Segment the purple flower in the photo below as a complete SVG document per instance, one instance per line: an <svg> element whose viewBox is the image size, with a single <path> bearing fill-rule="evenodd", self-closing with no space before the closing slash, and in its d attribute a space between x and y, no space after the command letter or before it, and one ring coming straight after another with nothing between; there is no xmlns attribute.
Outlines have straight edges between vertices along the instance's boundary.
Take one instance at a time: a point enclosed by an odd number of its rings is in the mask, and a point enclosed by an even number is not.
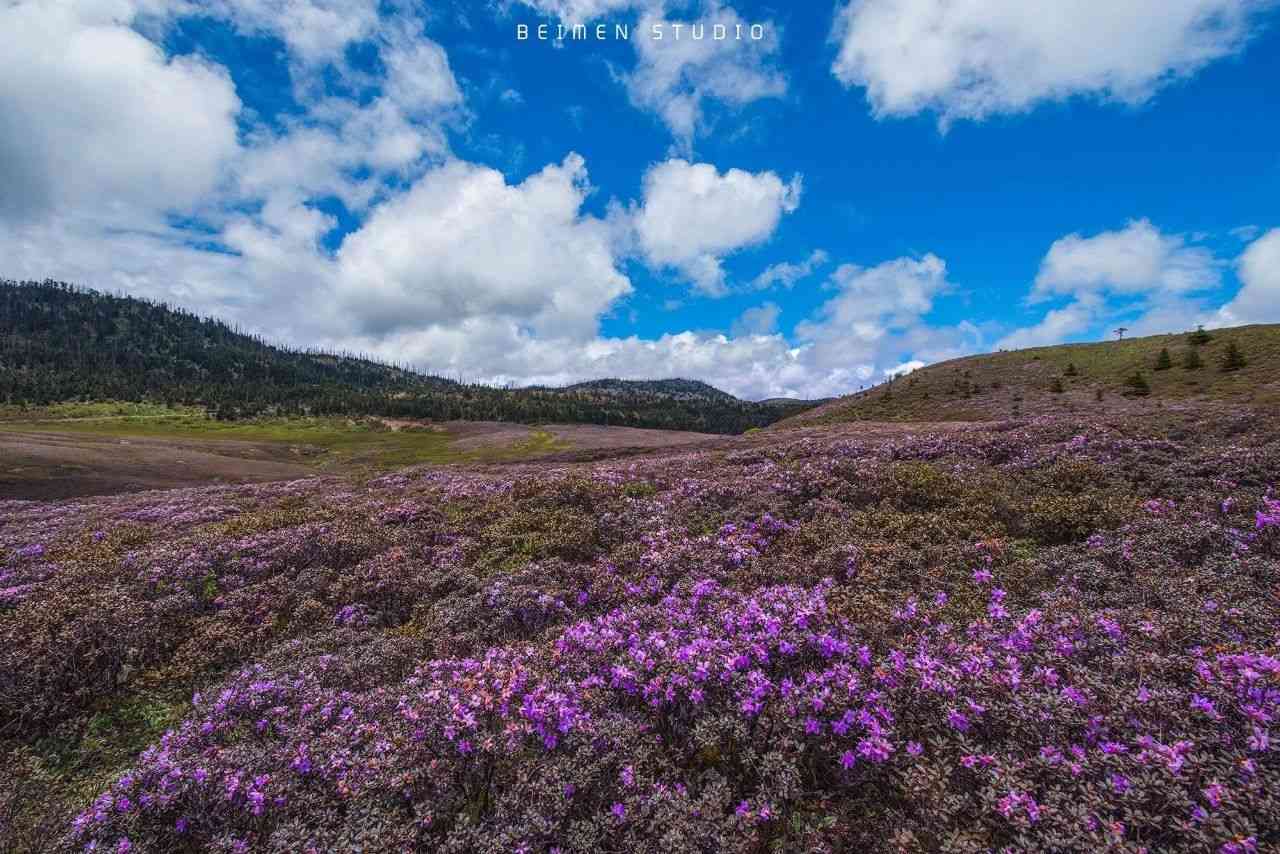
<svg viewBox="0 0 1280 854"><path fill-rule="evenodd" d="M1198 694L1194 694L1190 703L1190 707L1194 710L1198 711L1215 720L1219 717L1218 713L1212 701Z"/></svg>
<svg viewBox="0 0 1280 854"><path fill-rule="evenodd" d="M882 763L888 760L894 749L892 745L887 740L877 737L873 737L859 741L858 750L859 755L876 763Z"/></svg>
<svg viewBox="0 0 1280 854"><path fill-rule="evenodd" d="M1088 705L1088 701L1084 694L1072 686L1066 686L1061 689L1062 696L1074 704L1082 708Z"/></svg>
<svg viewBox="0 0 1280 854"><path fill-rule="evenodd" d="M611 814L620 822L625 820L627 811L625 805L620 802L615 802L611 808Z"/></svg>
<svg viewBox="0 0 1280 854"><path fill-rule="evenodd" d="M309 755L308 745L304 742L299 744L294 758L291 764L291 768L301 776L305 776L311 773L312 769L312 764Z"/></svg>
<svg viewBox="0 0 1280 854"><path fill-rule="evenodd" d="M839 761L842 767L847 770L852 769L856 763L857 758L854 752L850 750L846 750L842 754Z"/></svg>

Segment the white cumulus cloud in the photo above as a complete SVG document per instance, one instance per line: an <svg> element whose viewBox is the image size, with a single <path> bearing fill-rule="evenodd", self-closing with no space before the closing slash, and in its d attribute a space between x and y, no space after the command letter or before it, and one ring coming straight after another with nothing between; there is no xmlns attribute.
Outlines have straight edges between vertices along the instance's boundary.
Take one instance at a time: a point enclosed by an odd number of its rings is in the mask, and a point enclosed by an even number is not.
<svg viewBox="0 0 1280 854"><path fill-rule="evenodd" d="M998 347L1012 349L1058 343L1087 334L1097 334L1122 325L1134 336L1182 331L1198 324L1217 326L1280 321L1280 229L1273 229L1250 243L1234 265L1241 286L1232 301L1218 307L1210 300L1223 283L1223 274L1230 264L1182 235L1164 233L1144 219L1131 222L1124 228L1087 237L1074 233L1054 242L1043 259L1027 302L1033 305L1065 298L1065 303L1046 311L1038 322L1012 331L996 343Z"/></svg>
<svg viewBox="0 0 1280 854"><path fill-rule="evenodd" d="M582 214L581 207L590 190L584 159L572 153L561 164L551 165L517 185L510 185L498 171L455 160L426 174L408 192L377 207L365 224L345 239L336 259L346 307L360 321L360 331L383 333L405 327L453 326L470 319L501 320L527 327L537 334L586 340L595 334L598 318L615 300L631 291L630 282L616 267L609 227L602 221Z"/></svg>
<svg viewBox="0 0 1280 854"><path fill-rule="evenodd" d="M183 6L187 12L209 15L230 21L243 32L255 35L268 35L281 39L297 63L306 67L339 61L350 44L370 38L379 25L379 0L206 0L199 3L173 2L173 6Z"/></svg>
<svg viewBox="0 0 1280 854"><path fill-rule="evenodd" d="M778 286L788 289L792 288L799 282L809 277L830 261L830 255L825 251L820 249L814 251L805 259L799 262L782 262L769 266L752 281L751 287L756 290L765 290Z"/></svg>
<svg viewBox="0 0 1280 854"><path fill-rule="evenodd" d="M633 105L657 114L675 137L677 152L690 155L695 137L709 128L706 104L717 103L739 108L758 100L785 96L788 88L787 78L777 65L781 42L776 24L745 20L733 9L712 1L697 17L683 18L669 17L659 8L642 14L632 40L637 54L636 67L622 76ZM750 25L759 23L763 28L763 39L750 39ZM716 40L717 27L723 28L724 38ZM662 38L653 37L655 27L661 28Z"/></svg>
<svg viewBox="0 0 1280 854"><path fill-rule="evenodd" d="M643 5L656 3L660 6L660 0L517 0L523 5L529 7L546 16L560 19L568 26L589 23L600 20L609 15L627 11Z"/></svg>
<svg viewBox="0 0 1280 854"><path fill-rule="evenodd" d="M783 215L797 209L802 191L802 179L798 174L785 182L773 171L754 173L732 168L722 173L711 164L672 159L652 167L645 177L641 204L632 216L640 249L648 263L656 267L674 268L690 280L698 291L708 295L722 295L728 290L721 260L732 252L764 242L774 233Z"/></svg>
<svg viewBox="0 0 1280 854"><path fill-rule="evenodd" d="M1215 287L1221 279L1220 265L1208 249L1190 244L1182 235L1165 235L1149 221L1143 219L1131 222L1122 230L1102 232L1091 237L1071 234L1054 242L1043 260L1035 282L1033 297L1105 291L1121 294L1140 294L1155 290L1172 294L1182 294Z"/></svg>
<svg viewBox="0 0 1280 854"><path fill-rule="evenodd" d="M1237 273L1242 285L1234 299L1220 310L1216 325L1229 325L1280 322L1280 228L1274 228L1260 237L1247 247L1237 263Z"/></svg>
<svg viewBox="0 0 1280 854"><path fill-rule="evenodd" d="M928 111L938 114L943 124L962 119L980 120L994 114L1022 112L1041 102L1082 95L1129 104L1144 103L1170 81L1189 76L1213 61L1240 51L1249 39L1260 11L1273 5L1273 0L1054 0L1050 2L998 0L851 0L838 11L834 35L840 47L832 71L846 86L863 88L874 111L880 116L906 116Z"/></svg>
<svg viewBox="0 0 1280 854"><path fill-rule="evenodd" d="M125 2L75 3L21 2L0 5L0 187L0 220L45 216L61 208L110 212L118 218L144 210L182 209L196 204L216 188L239 149L236 120L241 105L227 71L198 57L167 57L158 46L127 26L140 8Z"/></svg>
<svg viewBox="0 0 1280 854"><path fill-rule="evenodd" d="M767 302L761 305L747 309L734 321L730 332L735 337L772 334L776 329L781 310L777 303Z"/></svg>

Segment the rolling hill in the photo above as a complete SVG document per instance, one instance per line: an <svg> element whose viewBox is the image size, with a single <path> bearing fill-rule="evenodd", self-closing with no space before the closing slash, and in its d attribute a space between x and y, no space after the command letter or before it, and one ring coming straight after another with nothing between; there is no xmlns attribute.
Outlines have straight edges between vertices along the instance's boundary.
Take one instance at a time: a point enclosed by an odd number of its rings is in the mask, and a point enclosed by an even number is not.
<svg viewBox="0 0 1280 854"><path fill-rule="evenodd" d="M204 406L222 418L235 419L260 415L373 415L409 419L598 424L732 434L769 424L814 405L806 402L760 404L742 400L703 383L679 379L638 382L606 379L560 388L503 389L459 382L355 355L282 348L219 321L141 299L111 295L58 282L0 282L0 404L40 406L72 400L145 401Z"/></svg>
<svg viewBox="0 0 1280 854"><path fill-rule="evenodd" d="M1280 406L1280 324L1252 326L1094 343L1062 345L965 357L935 364L859 393L832 401L779 423L780 428L864 421L986 421L1058 413L1106 411L1142 412L1193 400L1203 403L1240 403L1266 410ZM1243 358L1244 365L1226 366L1232 348Z"/></svg>

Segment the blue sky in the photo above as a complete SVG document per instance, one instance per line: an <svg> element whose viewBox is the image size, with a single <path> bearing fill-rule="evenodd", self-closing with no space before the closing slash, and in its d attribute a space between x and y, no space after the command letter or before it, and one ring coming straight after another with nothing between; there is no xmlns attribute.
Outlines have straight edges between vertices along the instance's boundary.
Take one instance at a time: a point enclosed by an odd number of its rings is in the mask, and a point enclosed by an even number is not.
<svg viewBox="0 0 1280 854"><path fill-rule="evenodd" d="M602 0L418 3L401 0L78 0L54 4L29 0L0 9L0 258L0 276L66 279L211 312L283 342L356 350L447 375L495 383L566 382L597 376L698 377L746 397L831 395L854 390L899 368L982 350L1104 337L1118 324L1143 333L1280 319L1280 6L1263 0L1062 0L1050 15L1011 1L870 0L792 4ZM630 40L518 40L517 27L585 22L628 26ZM714 24L759 24L763 39L712 39ZM703 23L705 39L675 38L674 24Z"/></svg>

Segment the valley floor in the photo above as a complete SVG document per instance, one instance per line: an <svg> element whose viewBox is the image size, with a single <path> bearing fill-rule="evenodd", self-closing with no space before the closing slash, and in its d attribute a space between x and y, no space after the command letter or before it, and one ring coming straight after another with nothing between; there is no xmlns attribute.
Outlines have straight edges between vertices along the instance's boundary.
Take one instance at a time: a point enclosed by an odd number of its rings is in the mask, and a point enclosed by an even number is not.
<svg viewBox="0 0 1280 854"><path fill-rule="evenodd" d="M417 463L479 463L518 460L559 460L614 456L723 439L709 434L586 425L552 425L538 427L492 422L449 422L438 424L380 419L356 422L339 419L279 419L223 424L200 415L144 415L0 420L0 498L45 500L219 484L252 483L297 479L319 473L364 475Z"/></svg>

